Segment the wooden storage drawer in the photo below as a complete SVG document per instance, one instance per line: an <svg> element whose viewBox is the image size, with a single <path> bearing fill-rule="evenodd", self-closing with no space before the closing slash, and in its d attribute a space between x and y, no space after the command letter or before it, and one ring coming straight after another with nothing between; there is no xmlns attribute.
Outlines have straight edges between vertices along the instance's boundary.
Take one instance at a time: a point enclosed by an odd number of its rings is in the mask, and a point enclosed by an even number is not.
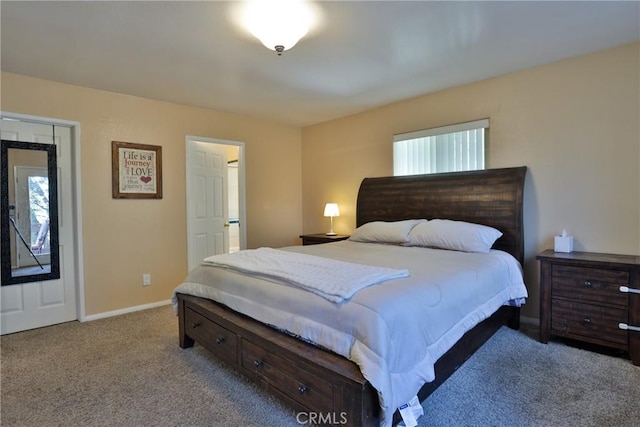
<svg viewBox="0 0 640 427"><path fill-rule="evenodd" d="M574 300L586 301L616 305L624 308L628 308L628 295L619 291L620 286L629 286L629 270L617 270L564 265L560 264L554 264L552 268L552 298L561 297Z"/></svg>
<svg viewBox="0 0 640 427"><path fill-rule="evenodd" d="M618 327L619 323L626 323L628 316L627 310L562 300L552 299L551 328L553 335L576 339L593 343L626 350L628 343L628 333Z"/></svg>
<svg viewBox="0 0 640 427"><path fill-rule="evenodd" d="M379 426L380 408L376 391L362 375L356 364L336 354L321 349L230 310L213 301L188 295L178 294L179 328L179 340L181 348L193 347L196 337L199 344L213 350L214 355L229 361L230 366L285 402L297 412L336 413L339 421L346 417L349 425L367 427ZM224 353L216 350L215 338L220 332L231 333L226 342L235 341L236 357L231 362L230 352ZM215 328L215 335L206 334L192 327L193 322L204 319L201 327ZM262 369L255 366L255 360L262 361ZM301 395L299 386L305 386Z"/></svg>
<svg viewBox="0 0 640 427"><path fill-rule="evenodd" d="M186 325L185 323L186 334L227 362L234 364L237 363L237 347L238 339L236 334L232 332L194 311L187 308L185 313Z"/></svg>
<svg viewBox="0 0 640 427"><path fill-rule="evenodd" d="M290 361L274 354L263 348L243 338L242 343L242 367L254 374L259 376L291 398L316 411L326 413L333 411L333 404L334 400L332 384L317 376L300 368Z"/></svg>

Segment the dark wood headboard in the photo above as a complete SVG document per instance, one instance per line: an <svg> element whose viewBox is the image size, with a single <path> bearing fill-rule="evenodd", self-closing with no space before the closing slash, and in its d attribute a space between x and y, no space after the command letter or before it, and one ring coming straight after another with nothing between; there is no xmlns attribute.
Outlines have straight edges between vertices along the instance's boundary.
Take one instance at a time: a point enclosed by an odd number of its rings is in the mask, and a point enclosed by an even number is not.
<svg viewBox="0 0 640 427"><path fill-rule="evenodd" d="M428 219L447 219L471 222L494 227L504 234L492 247L511 253L522 265L524 260L523 196L526 167L519 167L476 171L391 177L365 178L362 182L358 193L356 221L357 226L373 221L392 221L421 218Z"/></svg>

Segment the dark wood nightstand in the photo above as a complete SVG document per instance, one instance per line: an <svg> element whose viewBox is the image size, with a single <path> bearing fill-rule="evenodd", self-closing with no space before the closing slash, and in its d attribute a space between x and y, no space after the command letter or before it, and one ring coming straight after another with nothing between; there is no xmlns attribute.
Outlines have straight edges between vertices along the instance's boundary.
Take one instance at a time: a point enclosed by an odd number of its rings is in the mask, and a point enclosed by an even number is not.
<svg viewBox="0 0 640 427"><path fill-rule="evenodd" d="M311 245L318 244L327 243L344 240L348 239L351 236L347 235L337 235L329 236L323 233L319 233L317 234L304 234L299 236L302 240L302 245Z"/></svg>
<svg viewBox="0 0 640 427"><path fill-rule="evenodd" d="M546 343L553 336L560 337L626 351L635 365L640 365L640 256L582 252L558 253L548 249L536 257L540 262L540 287L541 291L540 312L540 342Z"/></svg>

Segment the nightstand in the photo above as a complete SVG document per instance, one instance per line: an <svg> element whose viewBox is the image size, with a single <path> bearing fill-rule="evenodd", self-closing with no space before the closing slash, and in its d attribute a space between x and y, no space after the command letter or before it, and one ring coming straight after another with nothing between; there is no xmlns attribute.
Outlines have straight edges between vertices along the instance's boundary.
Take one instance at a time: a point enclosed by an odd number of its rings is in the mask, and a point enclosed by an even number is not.
<svg viewBox="0 0 640 427"><path fill-rule="evenodd" d="M552 337L560 337L620 350L627 351L633 364L640 365L640 256L582 252L558 253L548 249L536 257L540 262L540 342L546 343Z"/></svg>
<svg viewBox="0 0 640 427"><path fill-rule="evenodd" d="M319 233L317 234L304 234L299 236L302 240L302 245L311 245L318 244L327 243L344 240L348 239L351 236L347 235L337 235L329 236L323 233Z"/></svg>

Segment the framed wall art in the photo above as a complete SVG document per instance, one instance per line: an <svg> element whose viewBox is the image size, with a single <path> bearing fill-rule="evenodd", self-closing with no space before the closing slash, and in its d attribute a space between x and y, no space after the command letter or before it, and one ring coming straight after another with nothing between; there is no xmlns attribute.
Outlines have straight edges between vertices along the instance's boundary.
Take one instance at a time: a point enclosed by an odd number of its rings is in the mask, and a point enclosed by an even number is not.
<svg viewBox="0 0 640 427"><path fill-rule="evenodd" d="M125 142L112 141L112 197L120 199L162 199L162 147L158 146Z"/></svg>

